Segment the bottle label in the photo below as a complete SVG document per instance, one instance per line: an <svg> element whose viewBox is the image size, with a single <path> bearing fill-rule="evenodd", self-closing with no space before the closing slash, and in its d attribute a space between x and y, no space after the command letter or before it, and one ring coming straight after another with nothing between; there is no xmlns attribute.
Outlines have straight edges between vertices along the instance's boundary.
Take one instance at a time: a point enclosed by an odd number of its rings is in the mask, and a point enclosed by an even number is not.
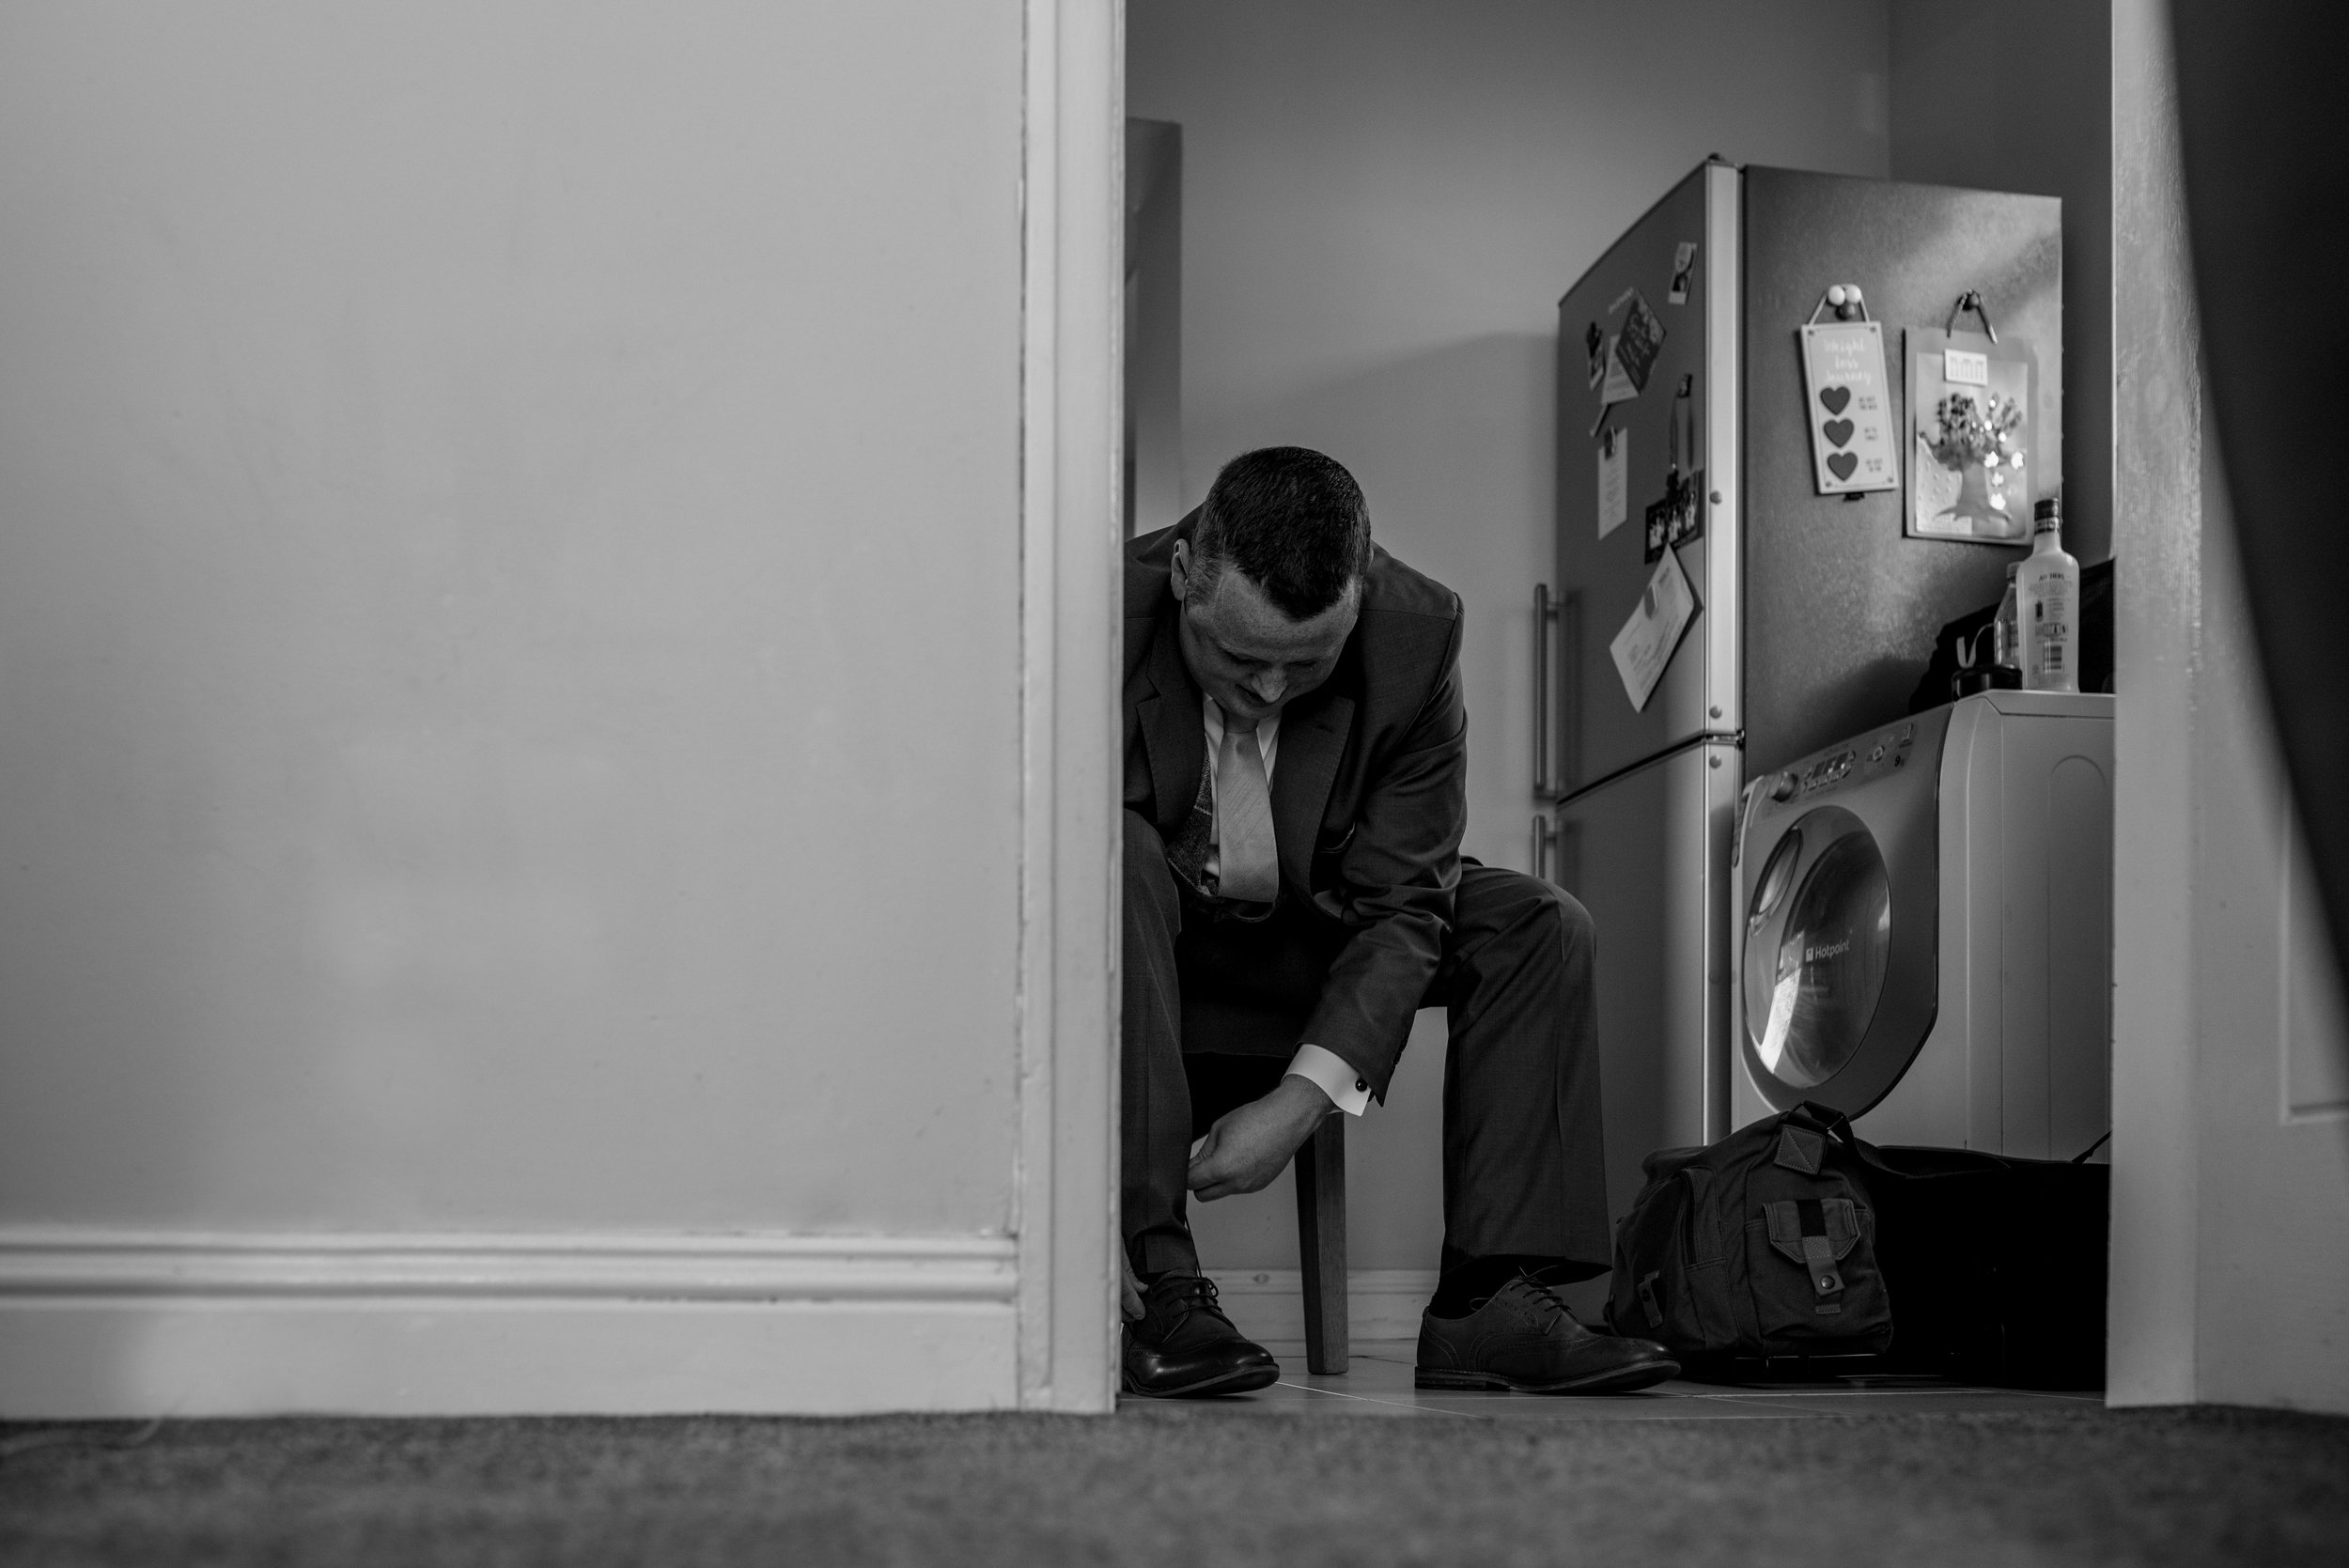
<svg viewBox="0 0 2349 1568"><path fill-rule="evenodd" d="M2026 672L2028 683L2036 686L2065 675L2068 667L2073 623L2070 585L2058 579L2038 583L2032 596L2030 644L2030 668Z"/></svg>

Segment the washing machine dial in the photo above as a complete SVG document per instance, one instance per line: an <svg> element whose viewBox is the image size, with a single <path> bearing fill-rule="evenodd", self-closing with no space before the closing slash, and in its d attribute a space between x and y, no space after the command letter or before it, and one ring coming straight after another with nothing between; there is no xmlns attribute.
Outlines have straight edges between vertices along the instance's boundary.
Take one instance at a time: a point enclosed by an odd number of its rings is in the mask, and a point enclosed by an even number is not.
<svg viewBox="0 0 2349 1568"><path fill-rule="evenodd" d="M1771 800L1783 802L1795 795L1798 786L1797 776L1790 771L1781 773L1775 777L1768 791Z"/></svg>

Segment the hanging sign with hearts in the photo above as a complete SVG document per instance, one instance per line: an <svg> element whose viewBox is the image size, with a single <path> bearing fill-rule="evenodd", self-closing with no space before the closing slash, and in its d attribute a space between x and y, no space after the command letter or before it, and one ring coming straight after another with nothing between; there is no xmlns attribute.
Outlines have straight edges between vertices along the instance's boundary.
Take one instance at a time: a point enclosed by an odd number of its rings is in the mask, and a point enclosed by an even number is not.
<svg viewBox="0 0 2349 1568"><path fill-rule="evenodd" d="M1817 489L1822 495L1898 489L1900 479L1893 442L1881 330L1875 320L1837 321L1804 325L1800 331Z"/></svg>

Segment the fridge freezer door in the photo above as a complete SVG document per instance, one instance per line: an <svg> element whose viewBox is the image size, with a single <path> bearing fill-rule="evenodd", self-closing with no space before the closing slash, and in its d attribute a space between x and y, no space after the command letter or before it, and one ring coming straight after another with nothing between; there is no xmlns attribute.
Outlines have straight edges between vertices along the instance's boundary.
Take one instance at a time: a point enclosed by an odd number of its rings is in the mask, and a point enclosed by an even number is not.
<svg viewBox="0 0 2349 1568"><path fill-rule="evenodd" d="M1560 677L1554 707L1559 792L1568 794L1706 734L1732 735L1739 728L1737 518L1738 411L1739 174L1727 164L1707 163L1678 184L1615 242L1561 301L1557 405L1556 490ZM1658 563L1646 558L1645 511L1665 499L1676 440L1681 482L1692 483L1702 532L1674 550L1698 608L1682 642L1644 706L1633 706L1610 646L1641 603ZM1641 307L1661 323L1665 335L1638 396L1608 405L1606 346ZM1624 520L1601 536L1602 418L1627 442L1619 495ZM1697 248L1684 281L1675 266L1684 243ZM1596 331L1602 358L1595 380L1586 341ZM1672 303L1675 282L1686 281L1685 301ZM1676 396L1684 376L1690 383L1688 400Z"/></svg>
<svg viewBox="0 0 2349 1568"><path fill-rule="evenodd" d="M1728 1129L1729 848L1739 782L1738 753L1734 743L1706 741L1683 748L1566 801L1559 809L1555 879L1591 911L1598 938L1595 984L1610 1219L1620 1219L1641 1187L1641 1160L1656 1149L1710 1142Z"/></svg>

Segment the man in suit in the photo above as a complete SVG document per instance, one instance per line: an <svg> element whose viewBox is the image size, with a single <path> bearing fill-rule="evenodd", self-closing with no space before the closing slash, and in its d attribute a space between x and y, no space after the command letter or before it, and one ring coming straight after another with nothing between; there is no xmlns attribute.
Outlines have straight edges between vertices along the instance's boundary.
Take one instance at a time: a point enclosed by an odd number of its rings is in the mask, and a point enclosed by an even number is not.
<svg viewBox="0 0 2349 1568"><path fill-rule="evenodd" d="M1128 545L1125 586L1123 1226L1127 1246L1125 1388L1148 1396L1230 1393L1268 1385L1278 1365L1222 1315L1191 1244L1185 1202L1258 1190L1273 1180L1323 1117L1381 1101L1418 1008L1447 1007L1442 1271L1419 1337L1418 1386L1590 1392L1644 1387L1678 1371L1660 1344L1596 1333L1576 1322L1550 1287L1604 1272L1609 1251L1591 987L1592 924L1582 908L1546 881L1464 860L1466 723L1456 666L1463 617L1458 597L1373 544L1362 493L1344 468L1319 452L1274 447L1234 458L1193 515Z"/></svg>

